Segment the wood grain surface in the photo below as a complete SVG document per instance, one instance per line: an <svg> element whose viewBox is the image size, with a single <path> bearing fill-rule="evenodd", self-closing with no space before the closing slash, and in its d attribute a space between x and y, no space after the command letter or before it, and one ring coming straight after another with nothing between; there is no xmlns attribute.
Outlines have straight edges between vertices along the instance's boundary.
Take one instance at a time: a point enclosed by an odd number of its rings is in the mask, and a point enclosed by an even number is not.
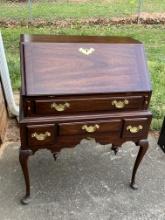
<svg viewBox="0 0 165 220"><path fill-rule="evenodd" d="M22 63L25 73L24 88L26 88L25 95L49 95L54 94L58 95L79 94L100 94L119 92L128 92L135 91L133 92L149 91L151 90L145 58L143 45L139 43L112 43L104 43L98 44L97 42L93 43L89 43L87 38L86 42L73 43L67 42L58 43L56 42L27 42L22 43L24 53L23 54L23 59L26 64ZM78 50L81 48L88 49L93 48L94 52L88 56L83 54Z"/></svg>

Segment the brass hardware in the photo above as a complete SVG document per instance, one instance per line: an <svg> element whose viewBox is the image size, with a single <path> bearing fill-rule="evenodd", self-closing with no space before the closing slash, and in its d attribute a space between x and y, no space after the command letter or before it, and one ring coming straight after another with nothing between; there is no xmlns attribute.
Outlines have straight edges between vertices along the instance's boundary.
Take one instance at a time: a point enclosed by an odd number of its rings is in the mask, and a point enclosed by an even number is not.
<svg viewBox="0 0 165 220"><path fill-rule="evenodd" d="M126 99L122 101L118 101L116 100L112 101L112 105L114 105L117 109L121 109L125 107L125 105L128 105L129 103L130 102Z"/></svg>
<svg viewBox="0 0 165 220"><path fill-rule="evenodd" d="M84 130L89 133L93 133L101 127L97 124L93 126L91 125L92 126L84 125L82 126L82 130Z"/></svg>
<svg viewBox="0 0 165 220"><path fill-rule="evenodd" d="M36 138L38 141L42 141L46 140L46 138L51 136L51 133L47 131L48 132L37 134L39 133L35 132L31 135L32 138Z"/></svg>
<svg viewBox="0 0 165 220"><path fill-rule="evenodd" d="M88 48L79 48L79 52L81 52L83 54L88 56L88 55L92 54L95 50L94 48L86 49Z"/></svg>
<svg viewBox="0 0 165 220"><path fill-rule="evenodd" d="M64 111L65 110L70 107L70 104L66 102L67 103L61 104L53 103L51 104L51 108L56 110L60 112Z"/></svg>
<svg viewBox="0 0 165 220"><path fill-rule="evenodd" d="M127 126L127 130L131 131L129 132L134 134L137 133L141 130L143 129L143 126L141 125L137 126L139 127L134 126L136 127L132 127L131 125Z"/></svg>
<svg viewBox="0 0 165 220"><path fill-rule="evenodd" d="M30 105L29 107L28 105L28 111L32 110L31 109Z"/></svg>
<svg viewBox="0 0 165 220"><path fill-rule="evenodd" d="M149 103L149 96L145 96L145 104L148 105Z"/></svg>

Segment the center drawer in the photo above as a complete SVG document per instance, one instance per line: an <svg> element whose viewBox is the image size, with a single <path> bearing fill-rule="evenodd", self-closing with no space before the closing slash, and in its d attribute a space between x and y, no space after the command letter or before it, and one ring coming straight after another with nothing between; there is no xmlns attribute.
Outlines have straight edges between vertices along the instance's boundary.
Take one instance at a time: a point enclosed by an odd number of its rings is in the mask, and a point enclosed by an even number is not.
<svg viewBox="0 0 165 220"><path fill-rule="evenodd" d="M122 120L100 120L102 121L96 120L98 121L86 121L80 122L64 123L60 123L59 126L59 134L63 136L68 135L75 135L92 134L96 134L110 132L118 132L122 130Z"/></svg>
<svg viewBox="0 0 165 220"><path fill-rule="evenodd" d="M72 113L86 112L105 111L118 111L138 109L142 109L143 107L144 101L144 97L142 96L127 96L123 97L114 97L94 98L88 98L58 99L42 99L34 100L33 111L34 113L31 114L44 115L58 115Z"/></svg>

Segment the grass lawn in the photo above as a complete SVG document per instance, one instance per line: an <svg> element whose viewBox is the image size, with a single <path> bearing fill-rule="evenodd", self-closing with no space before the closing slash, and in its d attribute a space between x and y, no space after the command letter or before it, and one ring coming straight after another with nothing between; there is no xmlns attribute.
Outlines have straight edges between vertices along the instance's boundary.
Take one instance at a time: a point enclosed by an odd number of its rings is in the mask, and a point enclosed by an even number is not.
<svg viewBox="0 0 165 220"><path fill-rule="evenodd" d="M161 124L162 119L165 114L165 26L144 26L140 25L110 26L101 26L74 26L70 28L63 28L65 29L51 27L43 28L9 28L3 28L1 29L4 40L11 77L14 89L20 89L19 55L19 51L18 47L19 43L19 37L20 33L60 34L81 35L112 35L131 36L143 42L145 46L148 62L148 64L151 76L153 88L153 94L151 103L150 107L152 112L153 112L154 118L152 125L152 128L159 129Z"/></svg>
<svg viewBox="0 0 165 220"><path fill-rule="evenodd" d="M58 0L57 2L52 2L46 0L42 1L33 2L32 7L32 14L33 19L38 18L43 19L52 20L56 18L77 18L102 17L107 17L131 15L137 13L138 7L138 0L96 0L86 1L80 0L75 2L75 1ZM19 20L28 20L29 14L29 7L27 3L14 3L10 2L6 3L2 0L0 0L0 20L10 19ZM165 12L165 0L148 0L144 1L142 11L145 12Z"/></svg>

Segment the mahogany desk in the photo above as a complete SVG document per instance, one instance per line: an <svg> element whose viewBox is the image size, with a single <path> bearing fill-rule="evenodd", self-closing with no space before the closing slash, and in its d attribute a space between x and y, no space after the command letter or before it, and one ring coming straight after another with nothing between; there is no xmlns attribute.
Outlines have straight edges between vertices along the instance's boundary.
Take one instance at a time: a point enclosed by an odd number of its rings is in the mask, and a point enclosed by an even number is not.
<svg viewBox="0 0 165 220"><path fill-rule="evenodd" d="M64 36L22 35L20 43L22 82L20 113L20 133L21 139L20 156L19 156L26 184L26 196L21 200L23 204L27 204L30 196L30 186L28 166L28 158L37 151L45 148L51 151L55 159L58 152L63 148L68 148L73 147L77 144L84 138L94 138L102 144L112 143L112 148L116 153L118 148L126 141L132 141L140 147L139 152L133 170L130 186L135 190L135 174L140 163L147 150L148 146L147 138L152 116L148 110L151 94L150 82L147 69L144 51L143 44L136 40L126 37Z"/></svg>

